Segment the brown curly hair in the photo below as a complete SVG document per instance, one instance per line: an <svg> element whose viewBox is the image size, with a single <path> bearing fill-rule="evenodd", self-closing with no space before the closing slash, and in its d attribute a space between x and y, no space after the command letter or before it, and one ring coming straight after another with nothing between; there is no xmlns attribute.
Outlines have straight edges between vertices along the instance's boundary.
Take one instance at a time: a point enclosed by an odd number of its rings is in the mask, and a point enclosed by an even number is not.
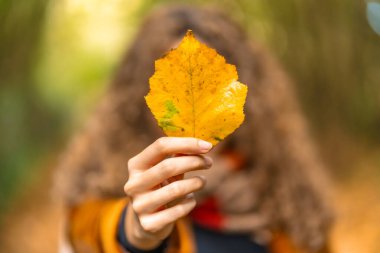
<svg viewBox="0 0 380 253"><path fill-rule="evenodd" d="M242 29L222 13L211 9L185 6L164 7L155 11L146 19L129 50L124 57L107 92L85 127L72 141L60 164L55 182L56 188L67 205L72 205L90 197L124 197L123 186L127 178L126 162L158 137L156 124L152 124L150 112L145 104L144 97L148 91L148 80L154 71L154 60L161 56L190 29L205 43L214 48L230 63L236 65L241 82L248 84L249 92L245 108L246 118L242 126L232 135L226 139L224 145L240 152L248 158L248 166L253 172L252 187L259 197L257 212L270 219L270 226L284 230L300 245L312 251L316 250L326 243L327 232L331 222L331 210L327 204L325 193L326 183L321 162L317 156L295 97L292 83L279 65L266 50L247 36Z"/></svg>

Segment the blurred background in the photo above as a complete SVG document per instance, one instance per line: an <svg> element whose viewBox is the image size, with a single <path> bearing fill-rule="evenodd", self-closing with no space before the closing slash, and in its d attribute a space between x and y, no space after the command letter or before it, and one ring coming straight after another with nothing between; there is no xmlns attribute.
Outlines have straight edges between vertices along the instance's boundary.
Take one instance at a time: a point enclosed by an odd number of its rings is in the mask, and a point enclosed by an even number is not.
<svg viewBox="0 0 380 253"><path fill-rule="evenodd" d="M283 1L253 0L212 0L208 1L130 0L30 0L26 1L0 0L0 244L3 252L54 252L57 247L60 209L54 201L50 191L52 171L69 136L79 128L100 97L121 57L136 33L143 18L153 7L172 2L184 2L199 5L216 5L244 27L252 38L267 46L275 54L296 84L298 95L332 179L334 187L334 204L337 210L337 219L332 238L334 252L374 252L379 252L380 239L380 33L380 3L359 0L347 1L336 0L324 1L291 0Z"/></svg>

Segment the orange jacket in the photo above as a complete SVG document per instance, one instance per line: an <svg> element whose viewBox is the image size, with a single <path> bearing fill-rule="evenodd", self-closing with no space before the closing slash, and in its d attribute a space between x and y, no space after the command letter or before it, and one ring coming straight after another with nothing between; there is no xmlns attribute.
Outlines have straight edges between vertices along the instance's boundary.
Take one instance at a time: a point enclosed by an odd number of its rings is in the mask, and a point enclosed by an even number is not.
<svg viewBox="0 0 380 253"><path fill-rule="evenodd" d="M69 239L75 253L123 253L125 252L119 244L117 238L118 223L122 212L127 203L127 199L113 199L109 200L91 200L83 203L71 209L69 214L68 231ZM176 222L175 228L169 240L167 253L196 253L195 245L189 219L184 218ZM270 249L271 253L306 253L296 248L291 242L288 237L283 234L276 233L270 245ZM320 253L327 253L329 250L324 250Z"/></svg>

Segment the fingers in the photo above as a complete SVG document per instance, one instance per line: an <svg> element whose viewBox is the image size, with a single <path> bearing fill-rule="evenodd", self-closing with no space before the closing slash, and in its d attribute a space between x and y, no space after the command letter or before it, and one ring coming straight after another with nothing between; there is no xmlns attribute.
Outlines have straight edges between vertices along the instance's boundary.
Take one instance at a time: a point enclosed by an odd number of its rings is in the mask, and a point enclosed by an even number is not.
<svg viewBox="0 0 380 253"><path fill-rule="evenodd" d="M183 156L179 157L168 158L142 173L137 173L125 184L124 189L125 193L130 196L140 192L145 191L159 184L169 178L178 175L191 171L206 169L210 168L212 164L212 159L208 157L198 156Z"/></svg>
<svg viewBox="0 0 380 253"><path fill-rule="evenodd" d="M138 214L150 213L167 204L173 201L184 197L189 194L199 190L204 187L205 183L205 179L197 176L192 178L174 182L159 189L158 190L138 195L134 200L132 206L135 212Z"/></svg>
<svg viewBox="0 0 380 253"><path fill-rule="evenodd" d="M136 245L142 241L137 238L148 238L144 232L150 232L154 239L165 238L169 234L173 227L173 223L178 219L185 216L195 207L194 192L205 186L205 180L200 177L196 177L183 179L183 174L187 172L192 171L210 168L212 164L211 158L201 156L211 150L213 144L194 138L165 137L157 140L140 153L128 161L129 178L124 187L124 191L131 198L131 208L128 209L128 216L127 223L133 228L126 231L133 231L127 236L135 240ZM167 204L172 205L164 210L158 209ZM177 176L177 181L172 181ZM179 154L183 156L175 156Z"/></svg>
<svg viewBox="0 0 380 253"><path fill-rule="evenodd" d="M159 212L154 213L150 214L139 215L140 224L144 230L151 233L155 233L159 231L169 224L170 224L183 217L190 213L195 206L196 202L193 196L189 196L174 206Z"/></svg>
<svg viewBox="0 0 380 253"><path fill-rule="evenodd" d="M158 139L144 150L129 161L128 168L135 170L145 170L156 164L171 155L176 154L203 154L208 152L212 148L212 144L208 142L196 138L186 137L163 137Z"/></svg>

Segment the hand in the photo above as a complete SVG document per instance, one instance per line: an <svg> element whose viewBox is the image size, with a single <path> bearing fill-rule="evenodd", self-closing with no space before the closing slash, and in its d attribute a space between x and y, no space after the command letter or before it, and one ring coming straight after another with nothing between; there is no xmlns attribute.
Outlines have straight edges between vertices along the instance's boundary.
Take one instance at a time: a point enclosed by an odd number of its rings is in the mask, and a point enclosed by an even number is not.
<svg viewBox="0 0 380 253"><path fill-rule="evenodd" d="M194 138L163 137L153 143L140 153L128 161L129 178L124 187L124 191L130 199L131 203L128 208L126 220L125 224L126 228L128 241L134 246L143 250L147 250L152 249L160 245L161 241L170 235L175 221L185 216L194 208L196 204L193 193L203 188L205 184L205 179L199 176L196 176L172 182L171 178L191 171L207 169L211 167L212 163L211 158L201 155L209 152L213 144ZM181 156L172 157L177 154L184 154Z"/></svg>

